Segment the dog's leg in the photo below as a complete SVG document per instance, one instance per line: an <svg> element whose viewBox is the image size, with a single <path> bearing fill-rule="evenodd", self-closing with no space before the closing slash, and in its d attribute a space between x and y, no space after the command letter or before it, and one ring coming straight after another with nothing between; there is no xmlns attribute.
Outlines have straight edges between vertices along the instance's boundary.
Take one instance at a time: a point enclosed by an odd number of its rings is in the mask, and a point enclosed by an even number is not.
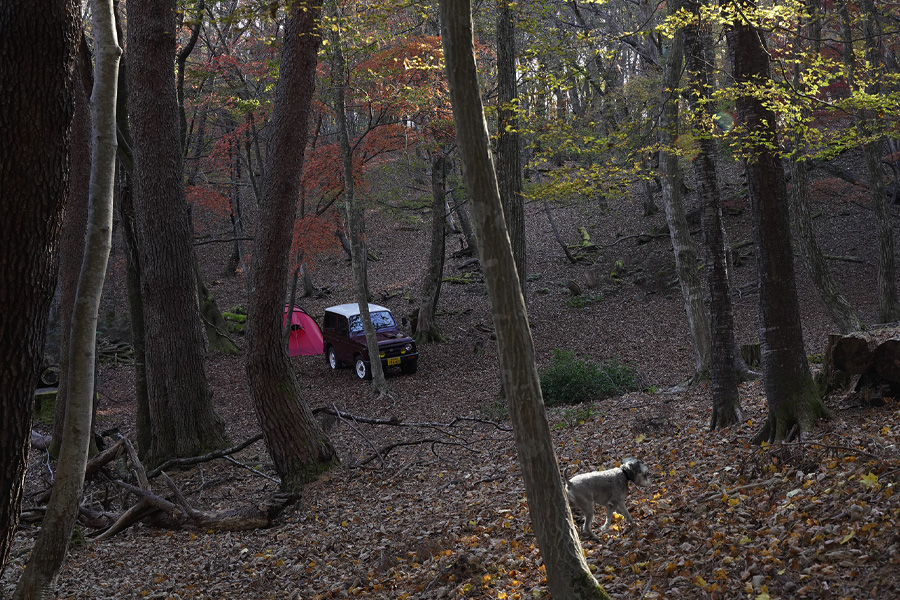
<svg viewBox="0 0 900 600"><path fill-rule="evenodd" d="M626 507L622 501L618 506L616 512L618 512L625 517L626 521L630 524L634 523L633 519Z"/></svg>
<svg viewBox="0 0 900 600"><path fill-rule="evenodd" d="M582 529L582 533L589 538L596 539L596 537L592 531L592 525L594 514L593 504L592 502L580 507L585 516L585 520Z"/></svg>
<svg viewBox="0 0 900 600"><path fill-rule="evenodd" d="M601 531L605 531L611 523L613 519L613 505L609 504L606 508L606 520L604 524L601 529Z"/></svg>

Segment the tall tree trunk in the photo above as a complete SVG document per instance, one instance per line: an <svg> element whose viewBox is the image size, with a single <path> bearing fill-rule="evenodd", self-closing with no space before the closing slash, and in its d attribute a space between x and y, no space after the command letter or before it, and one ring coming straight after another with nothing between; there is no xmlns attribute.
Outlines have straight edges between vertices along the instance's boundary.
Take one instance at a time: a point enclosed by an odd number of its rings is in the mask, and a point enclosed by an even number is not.
<svg viewBox="0 0 900 600"><path fill-rule="evenodd" d="M446 220L445 216L446 198L446 159L441 149L433 151L431 162L432 203L432 221L431 240L428 264L422 286L422 295L419 307L417 325L414 336L417 342L422 343L447 341L440 332L436 322L436 314L443 276L445 257L445 234Z"/></svg>
<svg viewBox="0 0 900 600"><path fill-rule="evenodd" d="M479 92L475 59L470 5L468 0L442 0L441 5L442 36L455 126L464 168L466 186L473 203L474 218L480 242L479 250L497 334L504 385L509 404L528 503L536 538L545 564L550 592L555 599L609 598L588 570L564 492L541 394L533 344L528 324L524 299L503 217L498 186L493 168L488 134Z"/></svg>
<svg viewBox="0 0 900 600"><path fill-rule="evenodd" d="M69 195L60 240L60 258L58 283L60 338L59 373L50 454L58 457L63 438L69 374L69 350L70 332L80 269L84 250L88 213L91 160L91 127L90 104L85 86L90 86L91 56L83 37L79 47L78 59L80 76L73 87L74 101L74 114L70 152L70 172Z"/></svg>
<svg viewBox="0 0 900 600"><path fill-rule="evenodd" d="M848 333L864 328L859 315L840 291L828 268L826 259L816 239L809 208L809 161L805 159L809 148L801 127L791 127L791 144L794 154L789 164L791 177L790 204L791 219L797 235L803 262L809 274L820 300L841 333ZM821 23L817 8L820 0L806 0L810 21L799 23L795 43L798 52L811 51L818 55L820 51ZM798 62L794 68L794 87L802 89L804 84L802 64ZM799 119L808 120L810 115L808 110L802 110Z"/></svg>
<svg viewBox="0 0 900 600"><path fill-rule="evenodd" d="M791 172L791 187L790 198L791 216L797 235L803 262L818 294L820 300L840 332L845 334L863 329L864 325L858 313L840 291L829 270L826 259L816 239L809 210L809 169L808 162L804 160L792 160L790 164ZM805 142L796 134L792 144L798 149L803 147Z"/></svg>
<svg viewBox="0 0 900 600"><path fill-rule="evenodd" d="M855 117L857 133L861 139L870 192L870 198L874 209L876 238L878 245L877 278L878 300L878 319L882 322L892 322L900 316L894 274L894 246L890 215L888 210L880 164L884 140L879 119L868 109L859 109ZM872 70L874 83L864 92L871 94L880 94L880 59L875 40L875 8L869 0L865 0L861 3L863 26L863 35L865 46L866 68ZM853 40L852 24L847 0L843 0L839 3L842 25L843 56L846 72L846 79L851 92L858 93L856 80L857 68Z"/></svg>
<svg viewBox="0 0 900 600"><path fill-rule="evenodd" d="M3 458L0 462L0 573L6 564L11 543L17 529L29 445L35 388L58 265L58 245L69 180L68 163L76 53L80 32L79 4L70 0L54 0L37 7L8 2L0 3L0 124L0 206L4 218L0 221L0 321L0 444Z"/></svg>
<svg viewBox="0 0 900 600"><path fill-rule="evenodd" d="M497 176L504 217L523 294L525 295L526 263L524 202L520 151L518 114L519 110L516 82L517 77L515 47L515 14L510 0L498 0L497 33L498 136L497 149Z"/></svg>
<svg viewBox="0 0 900 600"><path fill-rule="evenodd" d="M466 243L467 250L474 255L478 253L478 245L477 238L471 223L468 207L468 198L462 200L459 196L458 190L452 189L450 192L450 197L454 211L458 218Z"/></svg>
<svg viewBox="0 0 900 600"><path fill-rule="evenodd" d="M670 45L665 61L663 80L662 110L660 116L660 164L663 201L672 244L678 277L695 355L695 371L690 383L706 379L709 375L711 343L709 318L703 300L703 292L697 268L697 252L690 236L690 228L686 218L683 202L681 173L675 148L678 126L678 97L677 90L681 74L684 54L683 33L678 31Z"/></svg>
<svg viewBox="0 0 900 600"><path fill-rule="evenodd" d="M305 2L289 2L280 73L276 84L268 152L262 187L263 194L250 277L250 292L247 331L248 354L246 368L257 414L269 452L285 489L296 491L339 462L333 446L315 419L308 404L303 398L286 349L281 342L291 242L307 135L310 106L314 93L317 53L320 42L321 0Z"/></svg>
<svg viewBox="0 0 900 600"><path fill-rule="evenodd" d="M734 323L726 256L725 232L722 217L715 159L716 147L713 135L713 115L710 109L713 82L709 66L714 64L710 22L701 19L702 8L707 4L703 2L691 2L689 6L697 21L687 25L684 30L687 59L686 64L690 79L690 105L695 118L699 120L695 135L699 147L693 165L700 198L707 280L710 296L711 353L710 368L713 397L713 408L709 429L724 428L742 421L736 364L739 359L734 333Z"/></svg>
<svg viewBox="0 0 900 600"><path fill-rule="evenodd" d="M359 307L361 321L365 334L370 363L369 370L372 380L372 392L377 398L389 395L383 367L379 358L378 340L371 320L368 302L370 296L368 283L367 264L368 251L365 236L365 224L364 207L355 196L355 184L353 168L353 149L350 144L346 113L345 90L347 83L347 74L339 31L333 29L332 34L333 63L332 78L334 93L336 124L341 153L344 184L344 200L350 244L355 296ZM338 17L336 4L333 3L334 17Z"/></svg>
<svg viewBox="0 0 900 600"><path fill-rule="evenodd" d="M91 102L91 111L93 127L88 222L78 286L72 318L69 361L68 396L63 441L56 471L56 476L41 528L28 562L14 593L14 599L50 598L55 596L55 579L64 562L80 502L90 442L94 386L96 335L99 308L112 240L113 204L116 158L116 92L120 52L114 24L112 0L91 0L96 67Z"/></svg>
<svg viewBox="0 0 900 600"><path fill-rule="evenodd" d="M876 220L876 230L878 242L878 267L877 276L879 320L883 323L897 321L900 315L895 276L894 240L891 216L888 207L884 180L881 168L881 161L884 150L884 132L883 121L870 109L861 114L862 120L858 122L866 141L863 146L869 183L870 195ZM876 20L877 16L873 0L861 0L866 64L868 69L875 71L873 82L865 92L875 96L882 92L882 84L881 80L883 69L878 43Z"/></svg>
<svg viewBox="0 0 900 600"><path fill-rule="evenodd" d="M754 438L756 442L780 440L793 435L795 426L801 435L813 429L818 419L828 416L829 412L819 397L809 369L804 347L793 265L786 186L775 127L778 119L761 98L748 93L737 98L737 111L745 136L743 150L752 207L753 229L757 255L760 302L759 321L763 376L769 411L766 424ZM730 0L736 16L727 37L736 85L765 88L770 80L768 52L762 33L745 20L757 10L753 0Z"/></svg>
<svg viewBox="0 0 900 600"><path fill-rule="evenodd" d="M205 366L205 350L195 282L189 219L184 189L178 106L173 65L175 47L177 6L175 1L136 0L128 5L127 47L130 57L127 72L129 80L129 115L134 144L134 203L146 332L146 368L152 430L148 463L155 464L170 458L192 456L227 446L224 425L214 412Z"/></svg>
<svg viewBox="0 0 900 600"><path fill-rule="evenodd" d="M125 278L130 317L130 326L134 353L136 410L135 427L139 457L144 460L151 449L151 428L149 396L146 371L146 351L144 308L141 293L140 258L137 244L136 221L132 197L134 164L133 141L127 115L127 67L128 53L120 58L119 64L117 106L118 153L122 183L118 207L122 234L125 250ZM124 39L118 5L114 3L117 39Z"/></svg>

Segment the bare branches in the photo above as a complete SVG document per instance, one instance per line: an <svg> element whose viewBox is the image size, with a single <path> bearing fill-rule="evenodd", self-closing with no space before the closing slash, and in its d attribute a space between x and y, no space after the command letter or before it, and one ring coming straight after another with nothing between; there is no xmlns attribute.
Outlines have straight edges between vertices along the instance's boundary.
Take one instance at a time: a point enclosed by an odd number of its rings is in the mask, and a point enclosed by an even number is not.
<svg viewBox="0 0 900 600"><path fill-rule="evenodd" d="M474 426L481 425L504 433L512 431L511 427L491 420L472 417L457 417L448 422L404 422L394 416L386 419L361 416L342 411L333 406L314 409L314 414L323 414L336 417L349 426L373 450L372 454L351 464L350 467L361 467L377 459L384 467L386 455L397 448L426 445L430 447L431 453L439 460L445 463L447 459L439 454L438 447L454 447L470 452L477 452L474 446L487 438L483 436L475 438L473 429L461 430L461 425L468 424ZM367 436L359 426L361 424L427 430L438 435L416 439L395 441L380 447Z"/></svg>

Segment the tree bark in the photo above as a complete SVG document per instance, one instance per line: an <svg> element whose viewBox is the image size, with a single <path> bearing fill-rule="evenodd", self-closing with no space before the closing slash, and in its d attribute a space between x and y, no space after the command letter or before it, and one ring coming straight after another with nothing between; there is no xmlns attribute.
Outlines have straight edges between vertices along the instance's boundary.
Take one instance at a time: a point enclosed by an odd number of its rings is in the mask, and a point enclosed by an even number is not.
<svg viewBox="0 0 900 600"><path fill-rule="evenodd" d="M151 426L149 393L147 384L144 306L141 291L140 257L138 251L135 213L132 198L134 162L133 148L134 144L127 115L128 98L127 53L120 58L119 64L117 106L118 156L122 181L119 205L120 224L125 251L125 278L130 317L130 326L134 351L136 408L135 415L135 432L139 455L143 459L149 454L151 443ZM118 40L123 38L118 4L114 4Z"/></svg>
<svg viewBox="0 0 900 600"><path fill-rule="evenodd" d="M738 389L737 364L740 359L734 334L734 323L727 266L726 246L715 160L716 146L713 136L713 115L710 109L713 84L709 66L715 62L712 50L711 23L701 19L702 6L707 2L693 2L688 5L697 20L687 25L684 30L687 59L686 64L690 79L690 106L694 116L699 122L695 130L698 148L693 163L700 199L707 281L710 294L711 355L710 369L713 397L713 408L710 424L711 430L737 424L743 420Z"/></svg>
<svg viewBox="0 0 900 600"><path fill-rule="evenodd" d="M857 134L861 140L873 210L875 217L875 229L878 246L877 277L878 303L878 319L883 323L895 321L900 314L894 277L894 247L893 236L880 163L884 139L880 122L870 110L860 109L855 116ZM880 94L879 72L881 61L875 45L874 7L869 0L864 0L861 4L867 68L875 71L875 83L864 92L871 94ZM841 16L842 26L843 57L845 65L847 83L852 93L858 93L856 79L857 66L854 50L852 26L847 0L842 0L838 7Z"/></svg>
<svg viewBox="0 0 900 600"><path fill-rule="evenodd" d="M73 87L74 101L74 114L70 152L70 174L69 195L60 240L60 259L58 283L60 338L59 373L51 443L49 449L52 456L58 457L63 438L69 374L69 350L70 332L80 269L84 250L88 213L91 160L91 122L89 98L85 86L90 86L90 82L85 81L84 74L91 71L90 56L86 43L83 39L79 46L78 60L80 76Z"/></svg>
<svg viewBox="0 0 900 600"><path fill-rule="evenodd" d="M709 318L703 300L703 292L697 268L697 252L690 236L690 228L686 218L683 203L681 173L675 148L678 126L678 88L684 55L683 33L678 31L670 45L665 61L663 80L662 108L659 125L662 196L673 249L678 277L695 355L695 370L691 382L708 378L711 352L711 339Z"/></svg>
<svg viewBox="0 0 900 600"><path fill-rule="evenodd" d="M146 332L146 369L151 421L151 444L146 462L154 464L172 457L194 455L227 445L223 423L213 411L212 396L205 370L205 349L195 283L189 221L184 189L178 106L173 68L175 46L177 5L173 0L164 1L136 0L128 5L127 49L131 57L127 72L129 80L129 115L134 144L134 203Z"/></svg>
<svg viewBox="0 0 900 600"><path fill-rule="evenodd" d="M370 359L370 371L373 395L381 397L389 394L383 367L379 358L378 342L375 330L372 324L368 305L369 295L367 264L368 251L365 236L365 223L364 208L355 196L355 186L353 162L353 149L350 144L346 113L345 90L348 76L341 46L341 38L338 30L333 30L332 41L333 53L333 77L336 124L341 153L344 184L344 199L351 252L351 261L354 283L354 289L367 344L367 349ZM336 3L333 7L337 18Z"/></svg>
<svg viewBox="0 0 900 600"><path fill-rule="evenodd" d="M763 376L769 411L766 424L754 438L755 442L782 440L792 435L795 427L803 434L814 429L817 419L831 415L818 395L805 354L793 266L786 186L775 127L778 119L760 98L746 92L737 99L738 117L744 129L743 150L752 208L753 229L757 255L760 302L759 321ZM734 76L738 86L765 87L770 81L768 52L762 33L745 20L757 9L753 0L730 0L737 16L727 35Z"/></svg>
<svg viewBox="0 0 900 600"><path fill-rule="evenodd" d="M528 324L524 299L503 217L498 186L492 163L488 134L479 92L472 31L471 8L468 0L442 0L441 5L442 37L454 119L469 197L473 203L473 214L480 243L479 253L483 267L497 335L504 386L509 403L518 453L535 534L545 564L550 592L554 598L573 600L584 598L609 598L588 570L564 492L541 394L533 345Z"/></svg>
<svg viewBox="0 0 900 600"><path fill-rule="evenodd" d="M248 354L246 368L257 414L270 455L285 490L296 491L339 462L333 446L315 419L307 403L303 398L286 349L281 342L291 241L308 130L307 121L314 92L317 52L320 42L321 1L289 2L282 58L270 125L271 131L262 187L263 195L250 278L250 294L247 327Z"/></svg>
<svg viewBox="0 0 900 600"><path fill-rule="evenodd" d="M69 361L68 400L65 416L64 434L52 492L38 537L24 572L18 583L13 598L17 599L53 597L55 593L55 579L64 562L79 506L90 444L94 386L95 356L98 313L112 241L113 201L116 159L116 95L119 57L121 53L114 24L112 0L91 0L96 67L91 101L92 129L92 142L89 212L80 273L72 318Z"/></svg>
<svg viewBox="0 0 900 600"><path fill-rule="evenodd" d="M843 333L848 333L862 329L864 325L858 313L841 292L828 269L827 261L816 239L809 210L809 168L806 160L791 160L791 191L790 200L791 216L797 234L802 259L816 290L820 300L839 331ZM799 148L803 141L795 138L794 142L795 148Z"/></svg>
<svg viewBox="0 0 900 600"><path fill-rule="evenodd" d="M791 142L795 156L790 160L791 186L790 205L791 219L798 237L798 243L804 265L810 276L820 300L834 323L843 334L864 328L858 313L841 293L828 268L826 259L816 239L809 208L809 181L810 161L806 160L808 145L800 127L794 127ZM812 40L810 49L816 53L820 51L821 24L816 8L819 0L807 0L807 8L810 12L810 20L799 23L795 43L800 49L807 45L807 40ZM802 65L798 64L794 67L794 86L801 89L804 84ZM800 119L810 119L809 110L803 110L800 114Z"/></svg>
<svg viewBox="0 0 900 600"><path fill-rule="evenodd" d="M893 322L900 318L900 303L898 299L895 277L894 240L891 215L889 211L881 165L881 160L885 143L883 120L867 109L862 115L862 120L858 122L865 140L863 147L869 181L870 195L875 215L878 246L877 277L879 321L883 323ZM883 68L877 40L876 13L873 0L861 0L861 8L863 12L863 24L866 62L867 68L875 71L874 83L865 91L869 94L878 95L882 90L881 78Z"/></svg>
<svg viewBox="0 0 900 600"><path fill-rule="evenodd" d="M446 159L441 149L434 151L431 161L432 205L432 221L431 240L428 264L422 286L422 295L419 307L417 324L414 336L418 343L440 342L447 341L441 334L436 322L436 314L443 276L445 257L445 243L446 221L445 217L446 197Z"/></svg>
<svg viewBox="0 0 900 600"><path fill-rule="evenodd" d="M73 93L76 50L80 35L79 4L71 0L54 0L37 7L11 2L0 3L0 122L0 210L5 217L0 222L0 320L0 449L0 573L7 562L10 545L17 528L30 437L35 385L57 273L59 239L69 180L68 159L73 111Z"/></svg>
<svg viewBox="0 0 900 600"><path fill-rule="evenodd" d="M526 256L524 203L519 134L516 60L515 49L515 14L510 0L498 0L497 33L498 138L497 147L497 176L502 207L523 295L526 293Z"/></svg>

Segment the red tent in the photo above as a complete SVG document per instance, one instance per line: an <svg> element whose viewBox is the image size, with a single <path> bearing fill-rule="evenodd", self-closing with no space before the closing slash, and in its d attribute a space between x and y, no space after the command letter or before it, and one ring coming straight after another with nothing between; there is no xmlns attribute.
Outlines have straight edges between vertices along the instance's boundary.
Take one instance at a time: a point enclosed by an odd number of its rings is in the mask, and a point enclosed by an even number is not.
<svg viewBox="0 0 900 600"><path fill-rule="evenodd" d="M323 337L320 329L315 320L300 307L294 306L289 341L289 356L314 355L323 353ZM285 320L286 320L289 306L285 305Z"/></svg>

